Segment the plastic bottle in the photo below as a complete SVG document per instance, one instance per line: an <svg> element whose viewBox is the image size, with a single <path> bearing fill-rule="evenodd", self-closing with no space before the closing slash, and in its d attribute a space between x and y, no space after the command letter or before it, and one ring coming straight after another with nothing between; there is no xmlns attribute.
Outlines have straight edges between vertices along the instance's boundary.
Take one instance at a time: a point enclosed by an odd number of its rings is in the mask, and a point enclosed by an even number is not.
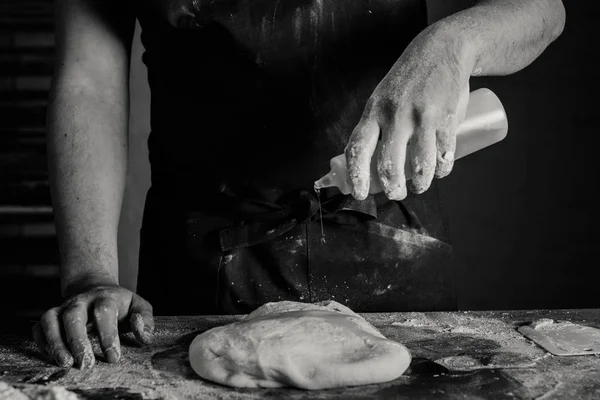
<svg viewBox="0 0 600 400"><path fill-rule="evenodd" d="M504 139L508 131L508 123L506 113L500 100L491 90L484 88L470 92L464 120L457 129L456 136L455 160L480 150ZM345 155L341 154L331 159L330 163L331 171L316 182L313 187L317 190L328 187L337 187L344 194L349 194L351 191L348 179L347 167ZM379 181L375 162L371 163L371 179L369 193L374 194L383 191ZM411 173L411 168L406 164L405 169L406 179L410 181Z"/></svg>

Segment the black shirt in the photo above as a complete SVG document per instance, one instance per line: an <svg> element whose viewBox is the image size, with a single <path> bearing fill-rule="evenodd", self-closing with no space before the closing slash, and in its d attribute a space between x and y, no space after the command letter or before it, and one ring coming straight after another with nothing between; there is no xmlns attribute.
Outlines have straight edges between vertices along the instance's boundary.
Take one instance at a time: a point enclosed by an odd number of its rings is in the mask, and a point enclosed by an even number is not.
<svg viewBox="0 0 600 400"><path fill-rule="evenodd" d="M227 186L242 196L272 200L291 190L312 188L313 182L329 171L329 160L343 151L370 95L409 43L428 24L425 0L311 0L213 1L196 12L199 29L172 26L167 20L167 16L150 2L138 0L133 3L142 29L143 61L147 67L151 98L151 129L149 147L153 189L186 208L200 207ZM442 219L437 202L436 184L427 193L407 199L433 235L443 239Z"/></svg>
<svg viewBox="0 0 600 400"><path fill-rule="evenodd" d="M313 182L329 171L329 159L342 153L371 93L416 35L427 26L427 15L424 0L228 0L206 1L207 7L195 11L200 28L174 27L152 2L136 1L136 13L142 27L143 60L147 67L151 94L151 133L148 140L153 184L146 203L140 250L140 293L162 313L244 313L267 301L345 298L357 310L454 309L450 246L433 241L428 236L447 241L435 183L424 195L411 195L398 206L380 195L360 203L346 196L336 208L369 217L376 215L376 222L365 222L349 228L338 224L326 224L327 244L314 243L319 231L318 222L283 229L289 221L278 222L272 230L270 220L253 224L254 217L233 221L227 213L231 197L251 214L255 208L284 212L274 202L301 189L312 190Z"/></svg>

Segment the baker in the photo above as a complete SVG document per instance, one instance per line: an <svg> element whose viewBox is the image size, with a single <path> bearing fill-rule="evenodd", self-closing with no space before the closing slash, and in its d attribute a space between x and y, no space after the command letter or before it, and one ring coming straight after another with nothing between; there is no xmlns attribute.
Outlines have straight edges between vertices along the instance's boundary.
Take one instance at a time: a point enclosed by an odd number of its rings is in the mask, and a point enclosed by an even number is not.
<svg viewBox="0 0 600 400"><path fill-rule="evenodd" d="M413 0L217 0L164 0L119 2L107 0L61 0L57 2L56 66L48 115L48 152L52 194L61 258L61 281L64 303L47 311L32 330L37 345L61 366L91 367L95 363L87 329L97 331L107 363L120 359L119 330L131 329L141 342L151 341L154 315L247 313L267 302L285 300L312 302L333 299L358 312L455 309L452 253L437 200L436 179L448 175L453 166L455 138L471 76L512 74L533 62L562 31L566 15L561 0L486 0L460 6L428 25L428 8L448 7L448 2ZM128 80L131 43L136 17L140 22L151 94L151 131L148 142L152 184L147 194L142 227L137 294L118 285L117 230L127 168ZM331 158L346 151L352 194L344 196L334 188L315 193L312 183L328 171ZM369 165L375 156L383 193L369 196ZM414 176L407 185L404 174L405 159Z"/></svg>

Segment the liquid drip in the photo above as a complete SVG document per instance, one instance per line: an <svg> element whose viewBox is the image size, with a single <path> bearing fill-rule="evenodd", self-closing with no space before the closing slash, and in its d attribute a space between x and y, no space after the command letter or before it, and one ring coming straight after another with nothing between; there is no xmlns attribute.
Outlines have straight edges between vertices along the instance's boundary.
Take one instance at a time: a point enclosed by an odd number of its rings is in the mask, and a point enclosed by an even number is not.
<svg viewBox="0 0 600 400"><path fill-rule="evenodd" d="M320 189L315 188L317 195L319 207L320 220L321 234L321 243L324 244L326 243L326 239L325 239L323 223L322 212L322 206L320 196Z"/></svg>

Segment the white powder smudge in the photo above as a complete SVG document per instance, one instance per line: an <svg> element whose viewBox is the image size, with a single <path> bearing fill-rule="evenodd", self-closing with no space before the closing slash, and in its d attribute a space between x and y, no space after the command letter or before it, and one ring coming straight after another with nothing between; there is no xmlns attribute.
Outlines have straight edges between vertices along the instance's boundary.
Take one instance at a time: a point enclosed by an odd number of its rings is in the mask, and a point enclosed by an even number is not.
<svg viewBox="0 0 600 400"><path fill-rule="evenodd" d="M336 33L336 25L335 12L333 11L332 10L330 14L331 20L331 30L334 37L335 37Z"/></svg>
<svg viewBox="0 0 600 400"><path fill-rule="evenodd" d="M311 9L310 14L310 18L312 26L312 29L314 33L314 42L316 46L319 42L319 30L322 25L324 4L323 6L323 0L315 0L315 6Z"/></svg>
<svg viewBox="0 0 600 400"><path fill-rule="evenodd" d="M374 294L379 296L384 294L390 290L392 289L392 285L390 283L386 288L382 289L377 289L373 292Z"/></svg>
<svg viewBox="0 0 600 400"><path fill-rule="evenodd" d="M265 47L268 43L269 23L267 18L265 15L262 19L261 28L261 42Z"/></svg>
<svg viewBox="0 0 600 400"><path fill-rule="evenodd" d="M294 14L294 37L299 45L301 41L302 26L303 22L302 14L302 11L300 7L297 7Z"/></svg>

